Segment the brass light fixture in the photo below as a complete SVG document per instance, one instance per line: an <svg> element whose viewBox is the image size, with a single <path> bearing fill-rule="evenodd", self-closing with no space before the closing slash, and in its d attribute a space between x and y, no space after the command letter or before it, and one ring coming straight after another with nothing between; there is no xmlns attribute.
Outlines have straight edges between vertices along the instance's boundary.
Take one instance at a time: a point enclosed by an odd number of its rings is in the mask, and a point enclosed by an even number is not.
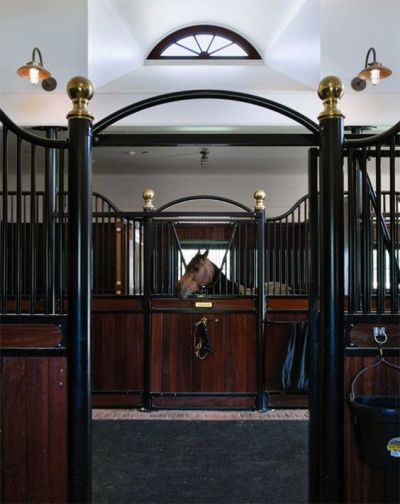
<svg viewBox="0 0 400 504"><path fill-rule="evenodd" d="M32 53L32 61L30 61L25 65L21 67L17 70L17 74L21 77L29 80L32 84L36 85L40 82L42 82L42 88L47 91L51 91L55 89L57 85L57 81L53 78L48 70L44 68L43 63L42 56L40 51L36 46Z"/></svg>
<svg viewBox="0 0 400 504"><path fill-rule="evenodd" d="M200 163L202 168L207 168L208 166L208 158L209 150L205 148L204 148L200 151L201 157Z"/></svg>
<svg viewBox="0 0 400 504"><path fill-rule="evenodd" d="M368 50L365 62L365 67L359 72L358 76L353 79L351 83L353 89L359 91L365 89L366 85L366 81L370 81L372 85L377 85L380 81L380 80L388 77L393 73L390 69L384 66L380 63L376 61L376 50L372 47ZM372 54L372 61L369 60Z"/></svg>

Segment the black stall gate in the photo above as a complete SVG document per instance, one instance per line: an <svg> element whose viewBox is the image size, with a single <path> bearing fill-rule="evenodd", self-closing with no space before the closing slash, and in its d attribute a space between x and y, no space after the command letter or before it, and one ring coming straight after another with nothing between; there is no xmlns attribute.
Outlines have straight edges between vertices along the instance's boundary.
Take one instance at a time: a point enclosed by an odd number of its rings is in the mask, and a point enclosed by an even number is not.
<svg viewBox="0 0 400 504"><path fill-rule="evenodd" d="M145 329L149 335L149 348L145 355L146 383L150 389L144 393L144 404L149 407L226 407L263 409L265 405L264 376L264 329L263 325L265 305L264 288L264 228L264 209L254 211L243 205L221 197L199 196L183 198L164 206L158 210L145 211L144 236L145 261L144 267L145 289L144 293L145 315ZM170 210L175 204L202 198L209 204L213 200L224 201L238 207L237 212L186 212ZM188 294L197 292L197 297L178 298L177 282L189 275L192 280ZM205 285L193 283L193 278L208 264L214 272ZM193 257L200 263L191 266Z"/></svg>

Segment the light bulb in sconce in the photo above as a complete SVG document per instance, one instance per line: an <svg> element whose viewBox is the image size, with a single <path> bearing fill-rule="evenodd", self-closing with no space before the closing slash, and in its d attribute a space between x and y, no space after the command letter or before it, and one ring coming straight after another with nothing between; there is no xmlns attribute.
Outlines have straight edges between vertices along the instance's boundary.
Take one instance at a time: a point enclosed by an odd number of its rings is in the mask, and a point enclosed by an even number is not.
<svg viewBox="0 0 400 504"><path fill-rule="evenodd" d="M40 51L36 46L32 53L32 61L30 61L25 65L21 67L17 70L17 74L21 77L30 81L33 85L37 85L40 82L42 82L42 88L47 91L52 91L56 88L57 84L56 80L53 78L48 70L44 68L43 63L42 56Z"/></svg>
<svg viewBox="0 0 400 504"><path fill-rule="evenodd" d="M377 69L372 69L370 78L371 82L372 85L376 85L379 83L380 79L380 71Z"/></svg>
<svg viewBox="0 0 400 504"><path fill-rule="evenodd" d="M34 85L37 85L39 82L39 70L36 68L30 68L29 71L29 78L30 82Z"/></svg>

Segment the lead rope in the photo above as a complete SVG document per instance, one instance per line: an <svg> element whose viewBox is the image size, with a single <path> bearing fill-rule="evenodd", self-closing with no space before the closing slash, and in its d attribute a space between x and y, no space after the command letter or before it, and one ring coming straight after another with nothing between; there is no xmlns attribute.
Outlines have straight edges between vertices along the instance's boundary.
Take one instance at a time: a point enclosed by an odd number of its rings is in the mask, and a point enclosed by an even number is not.
<svg viewBox="0 0 400 504"><path fill-rule="evenodd" d="M201 320L194 324L193 340L194 352L195 356L201 360L205 359L211 351L211 347L209 342L208 335L207 318L203 317Z"/></svg>

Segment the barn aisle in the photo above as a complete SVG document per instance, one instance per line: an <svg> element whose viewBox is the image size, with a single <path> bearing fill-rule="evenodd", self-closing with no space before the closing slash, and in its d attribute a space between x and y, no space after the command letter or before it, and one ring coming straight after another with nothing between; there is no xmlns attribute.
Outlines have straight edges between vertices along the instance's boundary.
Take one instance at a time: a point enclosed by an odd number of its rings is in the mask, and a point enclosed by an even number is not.
<svg viewBox="0 0 400 504"><path fill-rule="evenodd" d="M163 412L142 413L124 410L109 413L97 410L94 414L93 431L93 503L211 504L302 503L307 501L307 414L301 411L264 413L184 412L171 413Z"/></svg>

